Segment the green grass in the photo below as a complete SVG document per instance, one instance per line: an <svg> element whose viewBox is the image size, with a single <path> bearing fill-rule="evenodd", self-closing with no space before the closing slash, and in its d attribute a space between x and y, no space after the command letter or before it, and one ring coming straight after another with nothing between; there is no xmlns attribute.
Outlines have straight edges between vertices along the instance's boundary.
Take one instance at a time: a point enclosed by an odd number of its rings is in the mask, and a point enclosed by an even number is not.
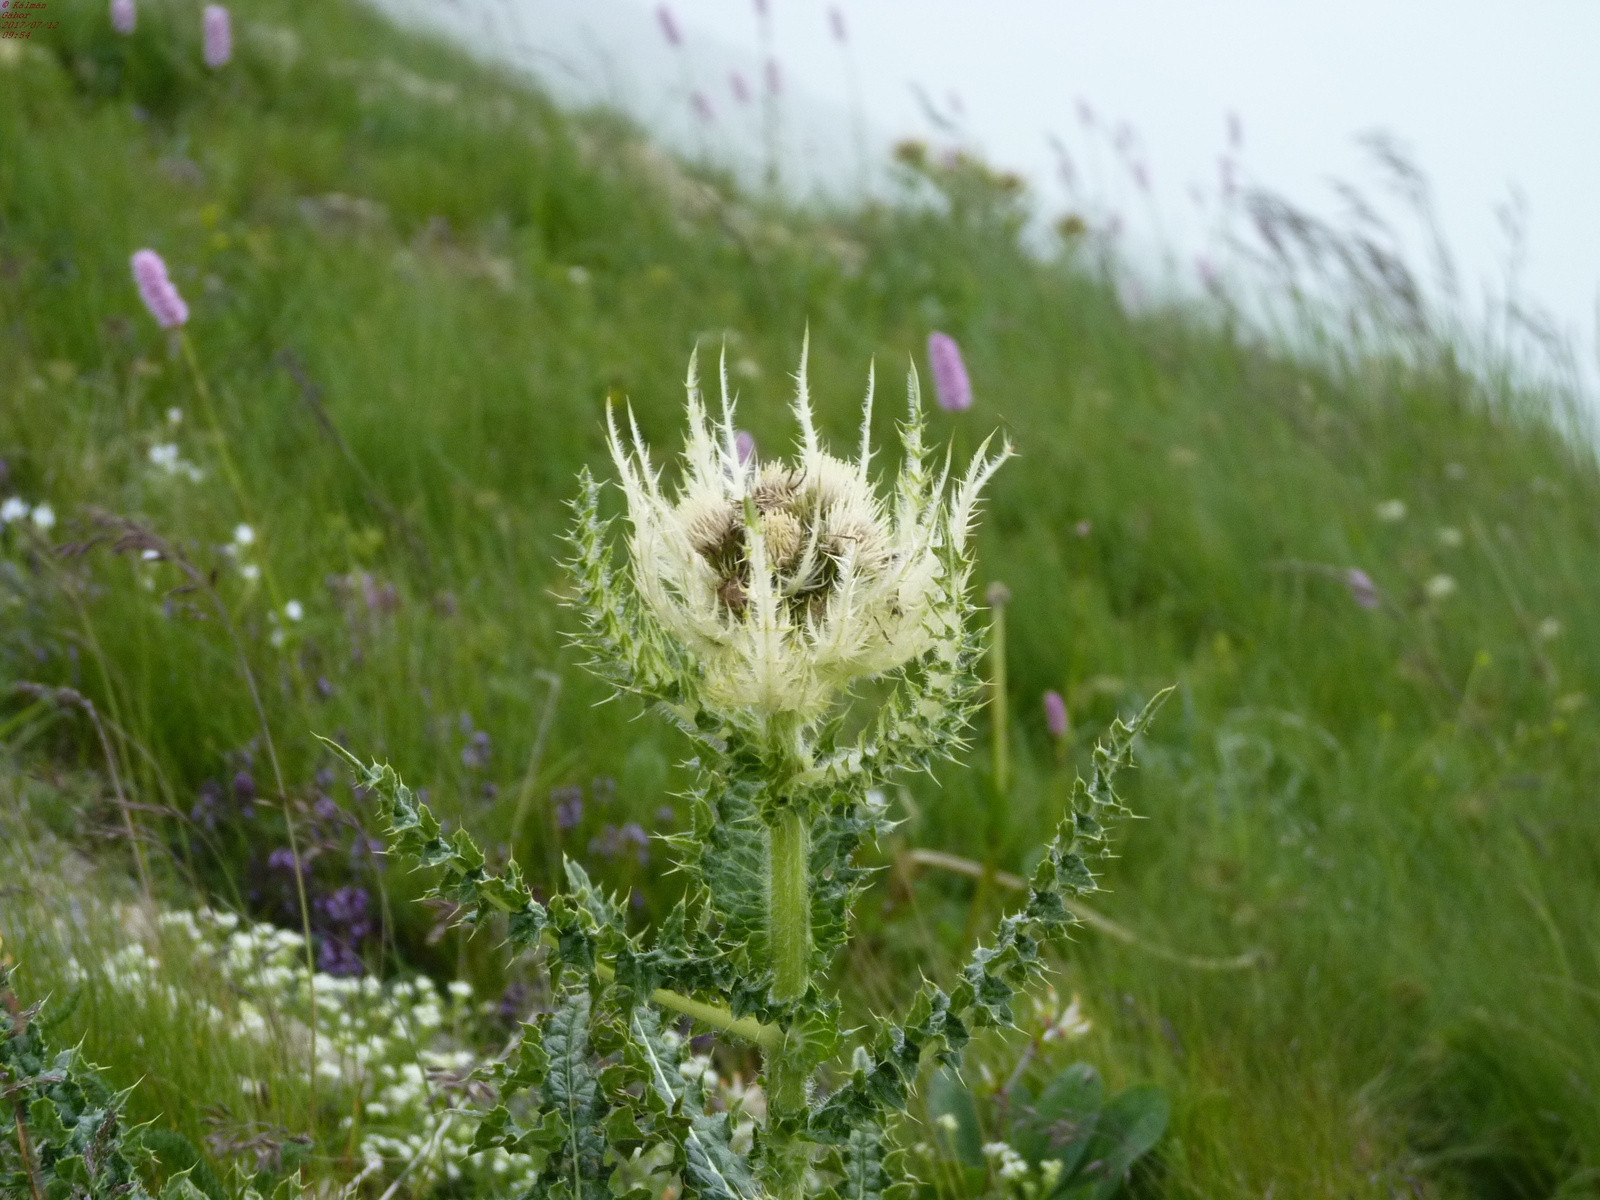
<svg viewBox="0 0 1600 1200"><path fill-rule="evenodd" d="M517 853L548 885L551 787L614 776L619 794L560 847L583 857L602 820L658 823L685 747L656 719L609 704L563 654L559 534L580 465L605 471L600 425L606 398L629 398L652 444L674 446L686 355L727 345L748 428L772 451L790 439L785 406L806 325L822 424L848 439L871 359L890 398L932 327L959 338L978 392L974 410L934 421L963 455L1003 425L1022 453L997 479L981 535L982 575L1010 585L1009 658L1018 782L1008 805L986 803L985 758L907 783L903 842L1026 866L1066 786L1038 706L1046 688L1072 696L1080 756L1097 729L1169 682L1180 686L1143 749L1135 808L1099 907L1146 938L1194 954L1264 953L1251 972L1194 972L1086 930L1063 957L1097 1027L1091 1055L1116 1086L1154 1081L1173 1096L1173 1128L1134 1187L1144 1196L1578 1196L1600 1189L1600 820L1594 698L1600 695L1600 481L1592 453L1559 434L1557 400L1477 383L1444 352L1333 349L1322 362L1295 361L1202 306L1128 316L1108 282L1070 250L1043 262L1019 248L1014 201L973 174L950 204L800 212L671 161L606 114L572 115L434 45L398 35L352 4L239 3L239 60L214 76L199 67L194 5L147 3L131 44L110 36L100 3L52 0L62 28L0 69L0 492L52 504L58 542L89 538L94 510L137 516L210 571L247 652L292 796L311 800L322 731L394 764L487 843L505 842L525 788L536 804ZM260 729L233 649L203 591L161 598L180 576L107 547L52 559L12 527L0 535L0 677L79 687L125 732L123 774L146 810L158 888L178 903L199 885L248 904L276 824L202 834L185 820L202 780L230 778L252 741L257 785L270 788ZM885 881L846 973L862 1007L949 963L968 923L969 885L925 875L910 895ZM190 376L137 302L127 256L147 244L163 252L195 314L189 329L245 487L243 508L226 485ZM28 776L102 763L82 719L7 698L0 727ZM6 774L7 802L77 839L118 820L97 789L56 791ZM396 939L413 964L496 980L486 948L422 940L429 918L398 913ZM672 876L602 860L608 883L639 886L651 913L675 898ZM127 1084L140 1074L130 1031L96 1020L93 1045ZM264 580L251 585L220 549L240 520L255 527ZM396 589L393 607L338 599L327 579L363 571ZM1339 580L1304 566L1363 567L1386 596L1381 611L1359 609ZM149 447L172 440L207 476L196 485L152 468ZM307 612L275 649L269 584ZM545 754L529 778L529 756L551 685L562 681ZM485 765L464 765L462 713L492 738ZM320 392L333 439L281 363L286 351ZM126 845L92 840L108 871L132 870ZM7 904L0 920L16 941L27 910ZM1426 582L1443 573L1458 589L1430 600ZM225 1075L197 1064L192 1095ZM1394 497L1407 515L1387 523L1374 510Z"/></svg>

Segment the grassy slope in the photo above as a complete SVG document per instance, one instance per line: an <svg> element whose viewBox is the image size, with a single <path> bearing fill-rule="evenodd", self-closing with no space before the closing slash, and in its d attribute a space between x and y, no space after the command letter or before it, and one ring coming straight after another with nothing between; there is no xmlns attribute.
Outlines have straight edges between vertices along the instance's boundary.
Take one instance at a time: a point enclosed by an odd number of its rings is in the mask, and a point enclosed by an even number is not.
<svg viewBox="0 0 1600 1200"><path fill-rule="evenodd" d="M787 440L783 403L806 322L824 424L844 438L873 355L892 393L930 326L960 338L977 386L978 407L937 426L965 449L1003 422L1023 452L998 482L983 534L983 574L1008 582L1022 782L1006 811L987 814L977 770L914 782L913 842L971 853L986 824L1005 864L1019 867L1060 795L1036 700L1059 687L1086 731L1169 680L1183 685L1152 738L1105 911L1154 938L1200 954L1264 947L1269 965L1248 974L1198 974L1085 933L1067 958L1103 1034L1095 1053L1113 1078L1162 1082L1178 1112L1153 1191L1171 1195L1384 1195L1410 1177L1444 1195L1547 1195L1600 1169L1595 765L1597 483L1592 462L1449 371L1365 358L1339 370L1296 367L1193 312L1130 319L1088 272L1024 258L992 203L950 218L907 208L822 218L762 206L692 178L602 119L575 121L432 46L398 37L348 5L241 4L240 61L214 78L194 67L193 26L147 4L132 52L98 29L102 6L59 0L62 51L0 65L0 449L14 490L78 520L90 505L142 516L223 574L296 789L319 763L309 730L336 730L395 763L490 840L505 838L547 686L536 671L562 671L562 701L539 789L605 772L622 778L620 805L650 820L681 748L653 722L609 706L560 657L556 529L578 465L599 463L603 399L627 394L656 445L673 445L683 360L697 338L746 361L743 420L769 448ZM163 614L134 565L99 552L70 567L81 608L9 532L1 673L82 685L160 764L133 771L146 796L188 809L196 784L256 733L248 697L216 622ZM189 379L137 304L125 263L141 244L162 250L195 311L193 334L247 488L246 512L223 484ZM856 974L868 996L957 935L967 892L932 879L918 890L922 922L873 919ZM289 655L268 645L268 589L242 582L215 548L247 517L277 592L307 604ZM359 619L338 607L324 579L355 569L397 585L397 611ZM303 362L370 487L322 432L275 357L287 348ZM1376 613L1293 561L1364 566L1391 602ZM210 474L196 486L150 469L148 447L171 438ZM86 756L90 743L28 720L30 750ZM486 770L462 766L461 712L494 738ZM1422 584L1443 571L1460 582L1455 596L1428 602ZM330 192L377 202L381 218L322 202ZM661 903L673 885L611 870ZM1378 522L1374 505L1404 498L1405 520Z"/></svg>

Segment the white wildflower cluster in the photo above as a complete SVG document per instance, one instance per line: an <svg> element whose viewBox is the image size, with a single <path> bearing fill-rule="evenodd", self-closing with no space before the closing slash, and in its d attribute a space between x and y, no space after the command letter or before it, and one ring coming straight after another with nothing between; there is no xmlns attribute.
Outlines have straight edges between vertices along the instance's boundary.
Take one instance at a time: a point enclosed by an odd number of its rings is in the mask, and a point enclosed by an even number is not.
<svg viewBox="0 0 1600 1200"><path fill-rule="evenodd" d="M1030 1169L1026 1160L1008 1143L997 1141L984 1144L983 1152L1000 1180L1007 1182L1017 1181L1026 1177Z"/></svg>
<svg viewBox="0 0 1600 1200"><path fill-rule="evenodd" d="M708 418L692 360L687 380L689 424L680 483L669 495L635 424L626 441L612 420L610 448L628 502L632 580L645 609L671 640L687 649L698 665L700 696L707 707L724 714L789 715L806 724L821 716L852 681L893 671L923 656L959 622L959 582L952 577L945 555L963 553L980 491L1003 457L988 459L981 451L946 507L944 474L924 474L915 393L903 474L892 497L880 495L870 479L872 387L869 379L858 452L848 461L823 450L815 429L802 357L794 409L800 436L798 458L768 461L741 449L724 365L720 422Z"/></svg>
<svg viewBox="0 0 1600 1200"><path fill-rule="evenodd" d="M154 469L167 476L184 478L193 483L199 483L204 477L204 472L200 467L182 458L177 444L172 442L165 442L152 445L148 452L148 459Z"/></svg>
<svg viewBox="0 0 1600 1200"><path fill-rule="evenodd" d="M260 566L248 560L247 556L256 539L255 530L249 524L241 523L235 527L231 540L223 547L223 552L238 562L240 575L248 582L254 582L260 578Z"/></svg>
<svg viewBox="0 0 1600 1200"><path fill-rule="evenodd" d="M40 533L46 533L56 525L56 513L48 503L31 505L17 496L12 496L0 503L0 527L29 520Z"/></svg>
<svg viewBox="0 0 1600 1200"><path fill-rule="evenodd" d="M206 910L161 912L156 923L164 937L130 941L91 971L73 958L68 975L77 983L95 979L132 1001L158 1005L207 1026L216 1036L245 1038L267 1049L284 1048L292 1058L306 1053L314 982L316 1014L316 1069L320 1093L347 1110L344 1127L354 1128L360 1155L374 1174L395 1175L421 1156L409 1177L420 1186L439 1181L474 1180L511 1193L531 1188L535 1177L530 1159L498 1148L473 1157L467 1154L481 1117L467 1105L474 1072L488 1061L453 1036L472 1015L474 995L471 985L457 980L442 991L426 978L391 982L308 972L302 935L267 924L242 921L231 913ZM223 987L212 992L222 1006L168 982L161 956L180 953L216 972ZM238 1090L245 1099L265 1098L272 1081L241 1075ZM139 929L138 916L124 913L123 927Z"/></svg>

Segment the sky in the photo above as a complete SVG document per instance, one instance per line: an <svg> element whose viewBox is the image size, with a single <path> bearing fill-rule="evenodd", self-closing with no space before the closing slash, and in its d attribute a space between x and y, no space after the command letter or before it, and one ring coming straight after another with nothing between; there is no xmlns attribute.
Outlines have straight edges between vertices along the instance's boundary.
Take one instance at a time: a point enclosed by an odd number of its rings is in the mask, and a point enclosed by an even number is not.
<svg viewBox="0 0 1600 1200"><path fill-rule="evenodd" d="M568 99L618 104L683 152L724 159L757 179L767 154L761 99L767 57L779 63L782 160L790 189L847 191L863 182L863 161L881 165L891 142L907 135L971 149L1029 179L1045 214L1077 205L1120 216L1131 257L1157 265L1168 284L1198 286L1199 260L1218 263L1219 159L1232 155L1241 185L1267 187L1324 216L1340 212L1334 181L1352 182L1400 227L1416 230L1362 148L1362 136L1382 131L1416 163L1428 181L1442 237L1459 269L1464 319L1478 320L1484 294L1507 295L1515 256L1518 300L1544 310L1579 353L1592 386L1600 296L1600 7L1594 0L1297 0L767 0L764 24L758 0L672 0L669 7L679 43L668 40L657 4L636 0L373 0L382 8L452 35L480 51L528 67ZM1052 136L1071 161L1077 192L1067 193ZM1517 257L1503 223L1516 211L1524 233ZM1419 268L1428 259L1419 236L1404 243ZM736 98L735 72L753 95L748 104ZM1133 178L1136 162L1149 182L1146 191Z"/></svg>

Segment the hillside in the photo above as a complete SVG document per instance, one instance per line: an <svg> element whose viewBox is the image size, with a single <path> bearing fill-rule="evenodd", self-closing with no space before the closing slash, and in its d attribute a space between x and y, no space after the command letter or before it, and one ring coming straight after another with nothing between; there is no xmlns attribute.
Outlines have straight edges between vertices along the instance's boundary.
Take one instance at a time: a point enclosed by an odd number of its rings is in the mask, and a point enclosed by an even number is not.
<svg viewBox="0 0 1600 1200"><path fill-rule="evenodd" d="M807 327L812 388L827 435L851 441L870 363L878 370L877 439L889 443L906 372L936 329L960 341L977 399L970 411L932 415L961 462L998 427L1020 450L995 482L981 531L980 581L1009 587L1007 677L1018 780L1006 803L992 802L985 729L964 766L904 781L893 855L914 845L1023 871L1098 732L1169 683L1179 688L1141 748L1129 825L1097 909L1149 942L1201 957L1259 953L1249 970L1198 970L1087 928L1062 953L1063 979L1094 1023L1081 1051L1113 1085L1156 1084L1172 1098L1172 1125L1130 1186L1143 1196L1582 1196L1600 1179L1600 808L1600 717L1600 474L1534 394L1490 391L1440 346L1295 359L1253 335L1217 304L1129 314L1081 241L1042 259L1020 245L1027 200L980 163L908 162L905 204L843 212L797 211L664 155L607 113L572 114L436 45L399 35L355 4L244 0L235 7L236 57L224 72L200 65L198 5L146 2L132 39L112 34L99 3L50 0L59 27L0 55L0 495L53 513L0 528L0 794L8 827L90 855L84 886L126 895L141 868L170 907L214 901L283 921L269 748L280 757L290 809L326 818L318 889L368 880L343 831L367 818L313 733L387 759L486 844L510 846L546 890L564 850L659 917L682 886L631 835L683 829L678 735L603 693L565 651L561 533L582 465L609 479L603 409L626 398L658 450L677 447L687 356L726 353L743 426L775 453L793 440L787 404ZM862 1012L946 967L974 927L969 879L884 872L846 981ZM148 1118L162 1113L200 1143L212 1105L241 1106L232 1066L149 1068L130 1028L91 1003L67 1021ZM499 992L493 954L400 909L366 954ZM140 307L128 256L157 249L191 308L192 365ZM40 905L0 904L0 931L43 989L68 977ZM117 808L93 724L17 683L76 688L104 717L130 807ZM1075 734L1056 745L1040 706L1048 689L1066 696ZM316 1143L328 1177L343 1178L332 1117ZM195 567L141 559L155 535Z"/></svg>

